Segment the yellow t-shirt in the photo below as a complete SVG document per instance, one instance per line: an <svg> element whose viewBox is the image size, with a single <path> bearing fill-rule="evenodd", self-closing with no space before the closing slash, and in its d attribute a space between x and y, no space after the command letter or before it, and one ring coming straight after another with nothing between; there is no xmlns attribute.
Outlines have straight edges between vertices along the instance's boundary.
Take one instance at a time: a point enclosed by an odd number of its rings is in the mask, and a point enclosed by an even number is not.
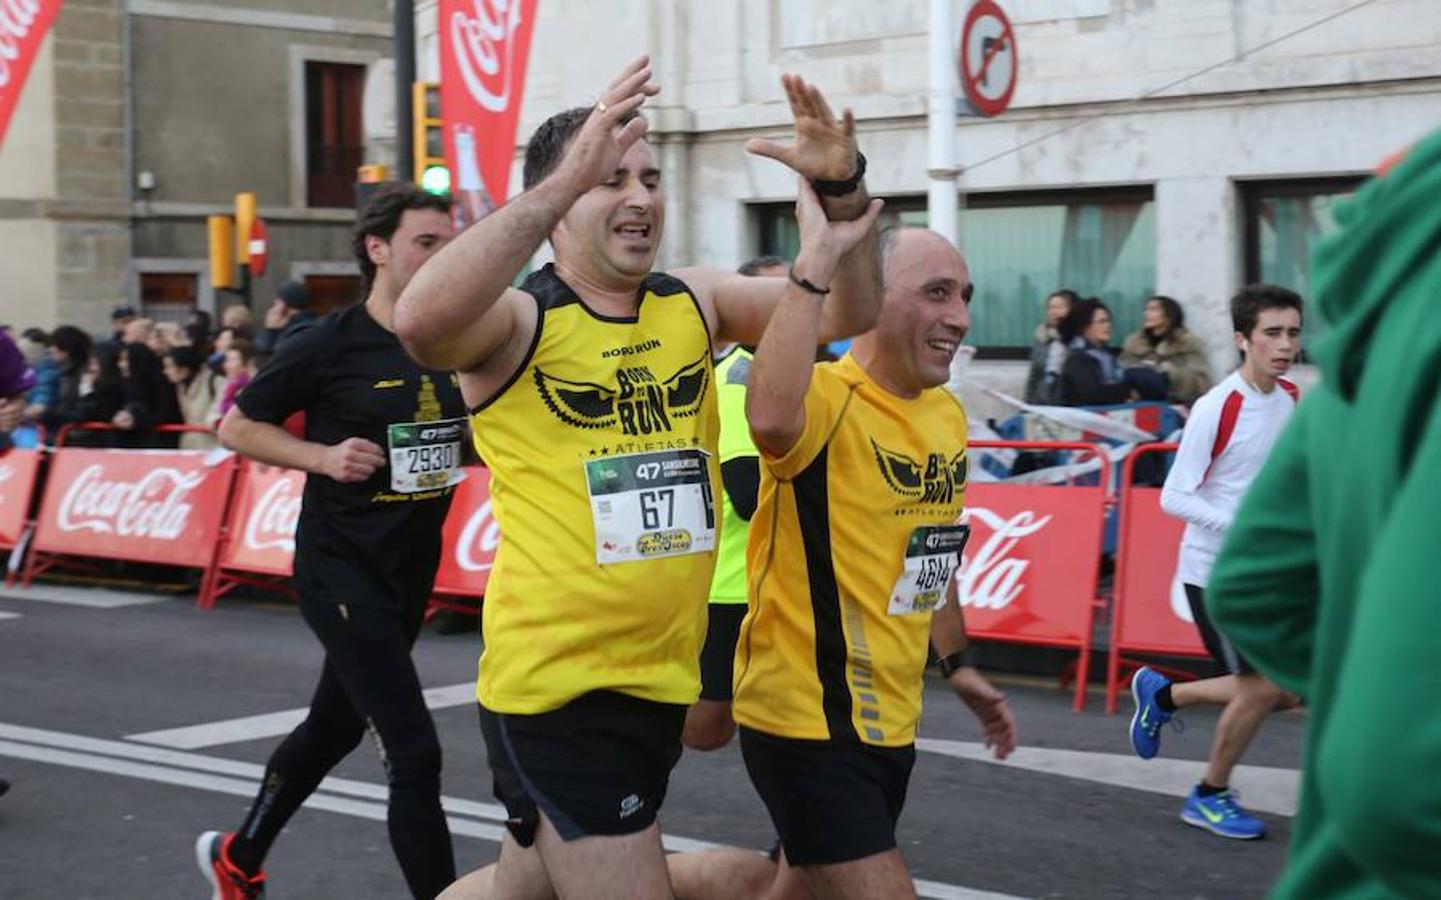
<svg viewBox="0 0 1441 900"><path fill-rule="evenodd" d="M484 650L480 659L477 698L492 711L522 715L548 711L592 690L607 689L658 702L690 704L699 694L698 659L706 627L706 605L719 529L716 400L709 332L695 298L681 281L661 273L647 276L635 318L597 315L548 266L528 278L523 289L536 298L540 315L531 352L514 379L493 400L471 411L476 447L492 472L491 491L501 538L483 605Z"/></svg>
<svg viewBox="0 0 1441 900"><path fill-rule="evenodd" d="M734 715L739 724L780 737L902 746L913 743L919 719L932 606L945 594L928 591L902 615L895 599L909 562L923 563L917 548L939 530L954 541L967 479L966 418L960 403L942 387L928 390L911 400L898 397L878 386L849 354L840 361L816 366L805 400L805 428L797 444L782 458L762 457L762 477L757 511L751 523L749 546L750 602L736 649Z"/></svg>

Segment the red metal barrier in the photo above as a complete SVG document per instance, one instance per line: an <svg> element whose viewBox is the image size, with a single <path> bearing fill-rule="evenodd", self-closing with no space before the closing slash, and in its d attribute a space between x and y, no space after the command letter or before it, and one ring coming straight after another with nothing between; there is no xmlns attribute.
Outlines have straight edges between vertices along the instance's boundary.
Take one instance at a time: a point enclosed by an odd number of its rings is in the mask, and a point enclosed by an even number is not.
<svg viewBox="0 0 1441 900"><path fill-rule="evenodd" d="M64 439L75 430L114 430L89 424L62 429L52 458L30 552L24 568L24 585L69 557L95 557L171 565L209 570L218 548L220 528L226 514L235 467L233 455L212 463L209 451L88 449L64 447ZM205 428L190 426L163 426L155 430L162 433L209 432Z"/></svg>
<svg viewBox="0 0 1441 900"><path fill-rule="evenodd" d="M1179 547L1185 523L1160 509L1161 488L1132 486L1133 474L1138 459L1146 454L1176 451L1177 443L1153 443L1136 447L1124 464L1121 489L1119 546L1115 576L1115 601L1107 672L1106 713L1115 713L1122 684L1122 667L1136 668L1122 656L1126 651L1174 656L1207 656L1182 589L1175 576Z"/></svg>
<svg viewBox="0 0 1441 900"><path fill-rule="evenodd" d="M499 527L493 515L489 488L491 472L485 466L466 467L467 479L457 486L451 510L444 525L442 544L444 548L433 591L441 595L479 597L484 594L499 541Z"/></svg>
<svg viewBox="0 0 1441 900"><path fill-rule="evenodd" d="M11 449L0 456L0 550L11 550L20 544L29 521L32 498L38 481L43 453L40 449Z"/></svg>
<svg viewBox="0 0 1441 900"><path fill-rule="evenodd" d="M227 518L220 539L220 547L213 565L202 584L197 603L201 609L212 609L217 600L241 584L255 585L293 595L293 591L282 582L291 576L295 545L294 540L306 477L303 472L242 460L237 475Z"/></svg>
<svg viewBox="0 0 1441 900"><path fill-rule="evenodd" d="M1111 461L1098 445L1080 442L975 441L970 449L1067 450L1088 452L1100 461L1099 483L1093 486L1047 486L971 483L967 489L964 514L973 531L957 577L969 635L976 640L1071 648L1078 650L1074 709L1083 710L1092 648L1092 631L1097 608L1102 605L1097 593Z"/></svg>

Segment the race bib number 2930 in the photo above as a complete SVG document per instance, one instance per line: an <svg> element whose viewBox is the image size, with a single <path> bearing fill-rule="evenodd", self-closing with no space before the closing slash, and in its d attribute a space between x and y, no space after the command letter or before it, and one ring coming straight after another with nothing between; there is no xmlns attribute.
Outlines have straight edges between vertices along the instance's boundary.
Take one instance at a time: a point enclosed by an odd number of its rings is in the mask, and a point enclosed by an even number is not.
<svg viewBox="0 0 1441 900"><path fill-rule="evenodd" d="M699 450L672 450L605 457L584 463L595 529L596 561L601 564L622 562L713 551L716 543L716 518L706 453Z"/></svg>

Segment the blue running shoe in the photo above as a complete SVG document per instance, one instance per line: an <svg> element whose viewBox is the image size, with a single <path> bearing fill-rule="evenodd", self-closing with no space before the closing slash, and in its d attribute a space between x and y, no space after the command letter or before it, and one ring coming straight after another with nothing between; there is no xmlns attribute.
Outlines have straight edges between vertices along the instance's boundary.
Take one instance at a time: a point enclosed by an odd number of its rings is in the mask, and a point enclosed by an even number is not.
<svg viewBox="0 0 1441 900"><path fill-rule="evenodd" d="M1250 814L1240 806L1236 792L1230 790L1204 797L1199 795L1199 785L1188 795L1181 812L1181 819L1188 824L1208 830L1221 837L1242 840L1253 840L1263 838L1266 833L1266 826L1263 821Z"/></svg>
<svg viewBox="0 0 1441 900"><path fill-rule="evenodd" d="M1160 729L1174 717L1174 712L1167 712L1161 709L1155 700L1155 694L1172 682L1149 667L1142 667L1135 672L1131 684L1131 689L1135 703L1135 710L1130 726L1130 741L1135 753L1142 759L1150 759L1156 757L1160 747Z"/></svg>

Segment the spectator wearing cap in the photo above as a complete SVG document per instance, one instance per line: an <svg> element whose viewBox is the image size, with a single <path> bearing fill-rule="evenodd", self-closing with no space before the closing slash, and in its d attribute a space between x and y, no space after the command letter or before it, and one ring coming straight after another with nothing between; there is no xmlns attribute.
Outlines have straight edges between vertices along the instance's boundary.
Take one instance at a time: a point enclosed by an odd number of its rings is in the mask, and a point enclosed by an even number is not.
<svg viewBox="0 0 1441 900"><path fill-rule="evenodd" d="M314 324L318 317L309 308L311 298L307 287L298 281L286 281L278 288L277 295L264 320L265 327L257 337L256 343L258 352L267 355L272 354L289 338Z"/></svg>

